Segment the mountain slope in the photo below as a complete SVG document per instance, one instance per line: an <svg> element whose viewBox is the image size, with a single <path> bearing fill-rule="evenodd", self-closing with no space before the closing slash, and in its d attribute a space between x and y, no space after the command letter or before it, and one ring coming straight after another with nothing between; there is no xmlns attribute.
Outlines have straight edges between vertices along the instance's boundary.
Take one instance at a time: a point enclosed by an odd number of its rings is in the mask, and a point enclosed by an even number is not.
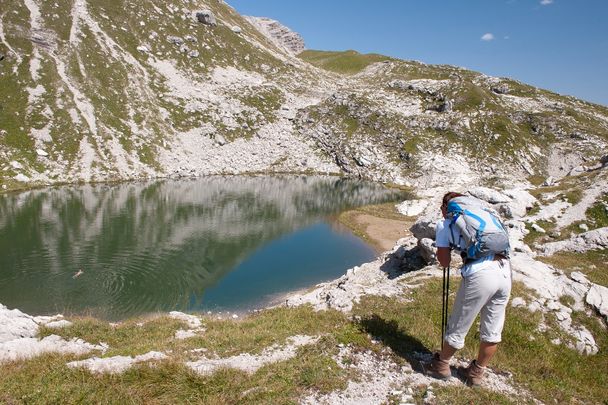
<svg viewBox="0 0 608 405"><path fill-rule="evenodd" d="M338 173L381 181L422 186L453 179L461 183L507 179L559 177L601 156L608 143L608 109L505 79L495 78L452 66L433 65L347 51L343 52L305 51L296 58L264 30L260 30L222 1L136 2L132 0L58 0L52 3L36 0L10 0L0 14L0 83L4 96L0 106L0 179L3 190L55 183L252 172L307 172ZM207 10L217 24L200 23L195 13Z"/></svg>

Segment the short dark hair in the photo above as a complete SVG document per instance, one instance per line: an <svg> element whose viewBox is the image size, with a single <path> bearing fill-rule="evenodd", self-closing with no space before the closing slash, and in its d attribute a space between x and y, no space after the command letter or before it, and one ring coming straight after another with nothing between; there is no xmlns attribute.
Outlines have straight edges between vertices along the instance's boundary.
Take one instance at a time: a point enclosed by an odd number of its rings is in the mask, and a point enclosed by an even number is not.
<svg viewBox="0 0 608 405"><path fill-rule="evenodd" d="M450 200L457 197L462 197L465 195L457 192L447 192L443 197L441 206L447 206Z"/></svg>

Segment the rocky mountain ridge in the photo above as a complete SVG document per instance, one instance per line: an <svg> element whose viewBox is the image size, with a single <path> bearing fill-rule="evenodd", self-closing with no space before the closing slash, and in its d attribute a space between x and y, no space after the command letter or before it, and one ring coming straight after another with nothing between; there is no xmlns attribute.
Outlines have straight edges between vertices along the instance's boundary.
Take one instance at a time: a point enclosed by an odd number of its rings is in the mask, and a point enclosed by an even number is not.
<svg viewBox="0 0 608 405"><path fill-rule="evenodd" d="M306 49L305 42L301 35L285 26L278 21L265 17L244 16L245 18L261 32L268 37L279 47L288 53L294 56L297 55Z"/></svg>
<svg viewBox="0 0 608 405"><path fill-rule="evenodd" d="M495 78L452 66L429 65L374 55L307 51L294 58L299 45L290 50L277 43L273 31L289 39L297 36L281 29L262 29L221 1L183 1L143 5L127 0L104 2L97 0L58 1L51 4L37 0L12 0L0 17L0 81L5 95L0 112L0 180L4 190L56 183L257 172L302 172L331 173L420 187L437 184L448 178L457 183L475 182L510 183L515 179L558 178L585 170L605 153L608 140L608 108L528 86L510 79Z"/></svg>

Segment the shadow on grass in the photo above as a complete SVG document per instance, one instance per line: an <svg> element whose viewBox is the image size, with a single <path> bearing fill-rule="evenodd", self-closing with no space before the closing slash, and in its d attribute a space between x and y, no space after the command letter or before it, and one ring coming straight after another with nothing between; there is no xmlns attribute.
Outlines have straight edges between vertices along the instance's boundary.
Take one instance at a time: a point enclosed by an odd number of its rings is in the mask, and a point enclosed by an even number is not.
<svg viewBox="0 0 608 405"><path fill-rule="evenodd" d="M376 338L381 339L384 344L392 349L394 353L406 360L415 371L421 372L420 365L420 360L431 352L420 340L400 330L396 321L388 321L375 314L374 315L361 319L358 323L361 328L368 333Z"/></svg>

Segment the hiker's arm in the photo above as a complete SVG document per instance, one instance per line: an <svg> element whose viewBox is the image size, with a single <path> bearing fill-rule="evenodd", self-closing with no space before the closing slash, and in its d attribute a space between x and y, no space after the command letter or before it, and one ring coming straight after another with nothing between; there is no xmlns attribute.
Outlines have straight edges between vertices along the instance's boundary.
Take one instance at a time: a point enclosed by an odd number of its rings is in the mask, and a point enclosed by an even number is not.
<svg viewBox="0 0 608 405"><path fill-rule="evenodd" d="M438 247L437 250L437 258L442 267L447 267L450 265L451 257L450 248L448 247Z"/></svg>

